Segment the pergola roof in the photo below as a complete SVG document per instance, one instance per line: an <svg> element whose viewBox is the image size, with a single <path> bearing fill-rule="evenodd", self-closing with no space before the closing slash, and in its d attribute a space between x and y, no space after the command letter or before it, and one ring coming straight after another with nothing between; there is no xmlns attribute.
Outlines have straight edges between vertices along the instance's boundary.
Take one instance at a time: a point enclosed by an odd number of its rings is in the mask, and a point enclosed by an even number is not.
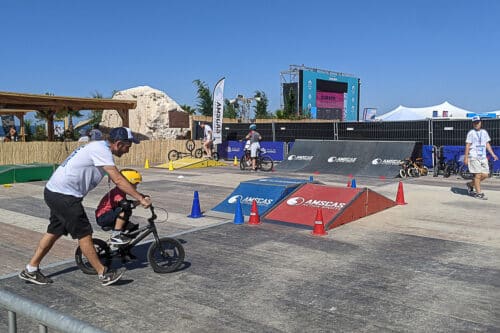
<svg viewBox="0 0 500 333"><path fill-rule="evenodd" d="M137 106L136 101L132 100L101 99L91 98L82 98L59 96L29 94L25 94L8 92L0 92L0 109L26 109L40 111L48 111L69 110L73 111L84 110L105 109L120 110L126 110L133 109Z"/></svg>
<svg viewBox="0 0 500 333"><path fill-rule="evenodd" d="M53 140L53 118L55 113L59 111L101 110L109 109L118 111L122 119L123 126L128 126L129 123L128 114L129 109L135 109L138 103L134 100L103 99L93 98L84 98L31 94L17 93L0 91L0 113L18 114L18 116L24 116L23 112L42 112L47 114L48 128L48 136L49 140Z"/></svg>

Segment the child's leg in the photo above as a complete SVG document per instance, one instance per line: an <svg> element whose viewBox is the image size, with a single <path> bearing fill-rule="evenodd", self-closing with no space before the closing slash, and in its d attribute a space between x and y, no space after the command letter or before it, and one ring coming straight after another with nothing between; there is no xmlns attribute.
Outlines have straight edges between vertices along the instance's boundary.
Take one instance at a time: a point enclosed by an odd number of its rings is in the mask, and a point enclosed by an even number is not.
<svg viewBox="0 0 500 333"><path fill-rule="evenodd" d="M124 228L124 227L127 222L126 215L124 211L121 211L116 218L115 224L114 231L119 231L121 232Z"/></svg>

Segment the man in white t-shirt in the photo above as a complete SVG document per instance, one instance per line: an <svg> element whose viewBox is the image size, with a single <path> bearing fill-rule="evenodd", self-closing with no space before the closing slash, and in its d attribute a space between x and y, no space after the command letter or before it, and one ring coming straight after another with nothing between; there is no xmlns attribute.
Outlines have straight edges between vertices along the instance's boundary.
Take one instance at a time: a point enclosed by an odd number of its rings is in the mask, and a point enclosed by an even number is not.
<svg viewBox="0 0 500 333"><path fill-rule="evenodd" d="M481 128L482 123L479 116L472 117L473 129L469 131L466 138L466 142L464 158L464 164L468 165L469 171L475 176L471 182L466 183L469 194L479 199L487 200L486 196L481 192L480 183L489 176L489 166L486 154L487 150L495 161L498 159L490 145L490 137L487 131Z"/></svg>
<svg viewBox="0 0 500 333"><path fill-rule="evenodd" d="M139 143L128 127L120 127L112 129L107 141L94 141L79 147L69 155L56 170L48 181L44 190L44 199L50 210L50 216L46 234L41 239L34 255L27 266L18 276L22 279L39 285L53 283L51 279L43 275L39 268L40 263L56 241L63 235L70 234L73 239L78 239L79 245L84 255L98 274L101 285L111 285L120 279L125 270L108 270L100 261L95 250L92 239L93 231L82 204L83 199L87 193L97 186L106 174L123 191L140 202L143 207L150 207L151 199L140 194L119 171L115 165L113 155L120 157L124 154L128 153L132 143Z"/></svg>
<svg viewBox="0 0 500 333"><path fill-rule="evenodd" d="M200 127L204 130L204 135L203 140L202 142L204 151L207 157L210 158L212 157L212 153L213 135L211 126L206 123L201 122L203 123L200 123Z"/></svg>

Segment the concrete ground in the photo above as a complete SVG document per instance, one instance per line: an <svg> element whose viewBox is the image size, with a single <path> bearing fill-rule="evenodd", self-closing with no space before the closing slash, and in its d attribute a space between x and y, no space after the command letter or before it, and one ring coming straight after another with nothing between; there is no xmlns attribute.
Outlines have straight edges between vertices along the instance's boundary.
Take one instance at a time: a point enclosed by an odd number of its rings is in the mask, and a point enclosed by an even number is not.
<svg viewBox="0 0 500 333"><path fill-rule="evenodd" d="M189 219L194 190L198 191L202 210L207 211L225 198L241 181L265 177L309 178L310 174L260 173L244 172L233 166L188 170L142 169L144 180L139 189L152 195L156 207L168 209L168 221L158 224L161 236L173 235L182 240L186 251L186 260L181 270L168 274L155 274L146 261L147 241L134 250L141 260L126 265L127 271L120 283L107 287L100 286L97 277L80 273L74 262L75 240L61 239L43 263L44 272L55 280L52 285L40 286L29 284L16 277L30 257L47 225L48 212L42 197L44 182L14 184L11 188L0 187L0 287L111 332L417 332L500 332L500 205L500 183L498 177L485 180L484 191L490 200L484 201L467 196L463 179L428 176L404 181L404 195L408 205L400 205L329 231L326 237L312 237L309 230L277 224L235 225L229 220L208 215L199 219ZM356 178L358 187L367 187L392 199L396 197L398 180ZM84 201L89 218L101 196L108 190L108 181L103 181ZM345 186L348 178L331 175L313 175L315 179L331 185ZM18 317L19 332L36 332L39 327ZM7 313L0 309L0 333L7 330ZM139 208L134 213L138 222L144 222L148 211ZM109 237L94 224L97 238ZM166 220L166 212L158 209L159 220Z"/></svg>

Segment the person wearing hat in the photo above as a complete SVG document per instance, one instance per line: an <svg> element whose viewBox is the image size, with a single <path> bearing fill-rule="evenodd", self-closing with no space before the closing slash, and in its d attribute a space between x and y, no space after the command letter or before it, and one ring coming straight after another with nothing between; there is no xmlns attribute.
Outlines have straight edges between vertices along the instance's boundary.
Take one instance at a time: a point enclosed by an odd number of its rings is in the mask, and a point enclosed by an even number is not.
<svg viewBox="0 0 500 333"><path fill-rule="evenodd" d="M98 274L100 283L105 286L112 284L119 280L125 270L108 270L100 261L96 252L92 239L93 230L82 204L83 199L91 190L97 186L106 174L121 190L135 199L145 208L151 206L151 199L138 192L134 187L120 172L115 165L113 155L119 157L127 153L133 143L138 144L139 142L133 135L130 129L125 127L119 127L111 130L109 137L106 141L93 141L77 148L64 160L51 176L44 189L44 199L50 210L50 216L47 231L40 241L35 253L26 267L19 275L20 278L35 284L44 285L54 282L41 272L39 266L42 260L61 236L70 234L73 239L77 239L80 247L84 255Z"/></svg>
<svg viewBox="0 0 500 333"><path fill-rule="evenodd" d="M481 118L475 115L472 119L473 129L468 132L466 139L466 143L464 157L464 164L468 166L469 170L474 176L471 182L466 183L468 193L476 198L486 200L487 198L481 190L480 183L489 176L489 166L486 154L487 150L495 161L498 159L490 145L490 137L487 131L481 128Z"/></svg>
<svg viewBox="0 0 500 333"><path fill-rule="evenodd" d="M250 124L249 129L250 131L244 139L249 140L250 146L250 154L252 161L252 169L253 171L257 171L256 163L256 159L259 151L260 149L260 142L262 139L261 135L256 130L258 125L254 124Z"/></svg>

